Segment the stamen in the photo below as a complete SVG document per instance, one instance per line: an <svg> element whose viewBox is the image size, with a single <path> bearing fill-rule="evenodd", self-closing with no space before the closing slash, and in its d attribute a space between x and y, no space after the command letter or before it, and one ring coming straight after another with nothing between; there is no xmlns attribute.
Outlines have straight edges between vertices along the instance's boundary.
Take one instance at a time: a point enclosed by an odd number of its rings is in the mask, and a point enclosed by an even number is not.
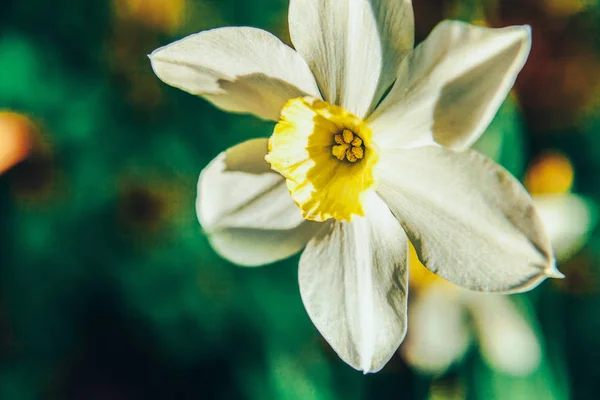
<svg viewBox="0 0 600 400"><path fill-rule="evenodd" d="M343 144L341 145L333 146L332 150L332 154L338 159L341 161L345 158L346 152L349 148L349 144Z"/></svg>
<svg viewBox="0 0 600 400"><path fill-rule="evenodd" d="M334 140L337 145L332 146L332 154L340 161L346 160L352 163L364 158L364 151L363 140L349 129L343 129L342 133L334 135Z"/></svg>
<svg viewBox="0 0 600 400"><path fill-rule="evenodd" d="M344 142L350 144L354 138L354 136L353 132L347 129L344 129L342 133Z"/></svg>
<svg viewBox="0 0 600 400"><path fill-rule="evenodd" d="M362 159L364 155L364 150L360 147L353 147L350 149L353 155L358 159Z"/></svg>
<svg viewBox="0 0 600 400"><path fill-rule="evenodd" d="M352 148L347 150L345 156L346 154L346 159L352 163L357 161L357 157L355 156L351 150L354 148Z"/></svg>

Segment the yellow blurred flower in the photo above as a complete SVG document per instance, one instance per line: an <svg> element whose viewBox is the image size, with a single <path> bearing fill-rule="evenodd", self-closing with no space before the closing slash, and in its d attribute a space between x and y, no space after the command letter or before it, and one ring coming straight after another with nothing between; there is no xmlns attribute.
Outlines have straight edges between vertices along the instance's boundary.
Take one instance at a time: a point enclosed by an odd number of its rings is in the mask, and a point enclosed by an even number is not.
<svg viewBox="0 0 600 400"><path fill-rule="evenodd" d="M556 152L547 152L538 157L530 166L526 173L524 180L525 186L532 195L559 194L569 192L572 186L574 177L574 169L569 159L565 156Z"/></svg>
<svg viewBox="0 0 600 400"><path fill-rule="evenodd" d="M183 17L186 12L186 0L113 0L113 7L119 19L126 20L133 20L146 26L167 33L174 33L183 22Z"/></svg>
<svg viewBox="0 0 600 400"><path fill-rule="evenodd" d="M559 17L566 17L577 14L584 11L588 8L594 4L594 0L543 0L543 6L551 15Z"/></svg>

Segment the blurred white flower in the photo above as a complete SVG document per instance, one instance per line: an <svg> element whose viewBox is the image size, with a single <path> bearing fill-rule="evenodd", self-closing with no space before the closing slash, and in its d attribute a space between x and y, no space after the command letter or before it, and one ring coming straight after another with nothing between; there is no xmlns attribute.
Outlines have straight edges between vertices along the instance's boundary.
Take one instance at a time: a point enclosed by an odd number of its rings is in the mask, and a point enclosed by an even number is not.
<svg viewBox="0 0 600 400"><path fill-rule="evenodd" d="M560 194L550 194L534 196L534 200L551 240L556 258L559 263L563 262L569 259L583 247L587 241L590 232L596 223L596 209L594 204L589 200L579 195L567 193Z"/></svg>
<svg viewBox="0 0 600 400"><path fill-rule="evenodd" d="M584 197L571 193L574 180L574 170L569 158L555 151L549 151L541 154L533 161L526 172L524 180L526 187L533 196L547 232L551 240L553 249L558 262L564 262L578 251L586 242L590 232L596 224L597 220L596 205Z"/></svg>
<svg viewBox="0 0 600 400"><path fill-rule="evenodd" d="M541 356L540 344L531 326L509 297L491 294L484 294L467 291L441 279L425 270L413 253L411 269L411 286L416 289L411 298L409 310L409 329L407 337L401 349L401 353L407 362L421 372L434 375L442 374L454 363L460 361L472 343L476 342L484 359L493 369L512 375L528 375L538 367ZM583 247L596 223L596 209L593 203L580 196L569 193L573 180L573 170L569 160L557 153L543 154L528 170L525 179L528 189L535 194L534 199L552 243L555 254L559 262L565 261Z"/></svg>
<svg viewBox="0 0 600 400"><path fill-rule="evenodd" d="M438 25L421 45L413 49L413 14L410 0L291 0L289 14L290 35L296 51L267 32L249 27L216 29L194 35L154 51L150 57L154 71L166 83L201 96L227 111L248 113L278 122L270 139L252 139L221 154L202 171L198 185L197 214L216 252L240 265L261 265L280 260L306 248L300 259L299 278L302 300L313 323L342 359L355 368L371 373L382 368L403 340L406 330L408 237L414 244L421 260L432 271L461 286L479 291L512 292L530 289L548 277L559 277L548 239L530 196L516 179L492 161L468 148L487 127L513 84L530 51L530 28L523 25L494 30L449 20Z"/></svg>
<svg viewBox="0 0 600 400"><path fill-rule="evenodd" d="M535 370L540 362L540 345L533 330L509 297L500 295L476 293L453 286L446 282L434 282L420 289L411 299L409 310L409 329L406 340L401 348L401 353L407 362L421 372L434 375L442 374L454 363L461 360L475 339L484 359L492 368L512 375L526 375Z"/></svg>

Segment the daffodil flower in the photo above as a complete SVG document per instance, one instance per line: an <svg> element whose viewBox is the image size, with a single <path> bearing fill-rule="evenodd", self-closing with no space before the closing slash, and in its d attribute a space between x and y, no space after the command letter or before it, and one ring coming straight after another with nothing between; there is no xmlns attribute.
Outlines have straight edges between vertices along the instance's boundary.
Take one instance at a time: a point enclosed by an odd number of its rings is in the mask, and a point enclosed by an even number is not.
<svg viewBox="0 0 600 400"><path fill-rule="evenodd" d="M484 131L512 86L530 50L530 29L524 25L493 30L450 20L439 24L425 41L414 49L414 24L410 0L291 0L289 11L290 34L294 50L266 31L247 27L220 28L195 34L153 52L150 57L155 73L163 82L201 96L226 111L248 113L278 122L270 139L251 139L222 153L199 174L197 209L199 219L217 253L240 265L261 265L283 259L305 248L299 262L299 282L302 299L312 322L341 358L353 367L370 373L381 369L398 348L406 333L408 277L408 239L413 243L422 262L434 273L464 287L479 291L512 292L530 289L546 278L561 276L555 267L551 246L530 196L514 177L486 157L467 149Z"/></svg>

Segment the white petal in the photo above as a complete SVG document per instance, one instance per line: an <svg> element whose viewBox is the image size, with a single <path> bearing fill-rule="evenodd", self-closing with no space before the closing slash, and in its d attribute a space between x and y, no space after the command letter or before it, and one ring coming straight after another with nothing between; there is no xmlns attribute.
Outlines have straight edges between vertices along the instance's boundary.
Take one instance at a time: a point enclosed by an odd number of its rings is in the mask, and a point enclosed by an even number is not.
<svg viewBox="0 0 600 400"><path fill-rule="evenodd" d="M400 61L408 51L412 50L414 42L414 24L411 0L291 0L289 14L290 35L295 47L308 63L316 78L325 100L333 104L340 105L361 118L369 114L392 84L395 78Z"/></svg>
<svg viewBox="0 0 600 400"><path fill-rule="evenodd" d="M150 56L152 66L157 76L166 83L191 93L202 96L224 110L243 113L251 113L265 119L278 120L280 111L289 99L307 95L320 98L314 78L306 63L299 54L268 32L259 29L246 27L229 27L210 30L195 34L156 50Z"/></svg>
<svg viewBox="0 0 600 400"><path fill-rule="evenodd" d="M276 262L291 256L301 251L318 230L319 226L309 221L305 221L298 227L286 230L269 230L234 228L227 228L212 232L208 236L209 242L217 253L222 257L241 266L259 266Z"/></svg>
<svg viewBox="0 0 600 400"><path fill-rule="evenodd" d="M470 334L465 313L466 311L458 298L458 291L454 288L440 284L433 284L416 292L412 292L409 307L409 327L406 339L401 348L403 355L408 363L422 372L427 374L438 375L443 373L454 363L463 357L470 343Z"/></svg>
<svg viewBox="0 0 600 400"><path fill-rule="evenodd" d="M299 272L300 291L308 314L320 332L342 359L355 368L367 372L375 372L381 369L392 356L403 339L406 331L407 267L407 240L403 231L386 206L376 195L372 194L366 203L366 217L357 217L350 223L331 222L328 229L323 231L310 241L300 259Z"/></svg>
<svg viewBox="0 0 600 400"><path fill-rule="evenodd" d="M200 174L196 206L198 218L216 251L229 260L240 265L259 265L273 262L287 257L301 250L320 227L318 223L311 223L303 219L299 210L292 200L283 177L271 170L264 158L267 151L267 139L254 139L238 145L220 154Z"/></svg>
<svg viewBox="0 0 600 400"><path fill-rule="evenodd" d="M585 244L591 231L594 227L596 223L596 217L595 206L589 201L579 196L572 194L559 194L553 195L536 196L534 199L539 212L550 238L556 256L559 261L565 261L579 251Z"/></svg>
<svg viewBox="0 0 600 400"><path fill-rule="evenodd" d="M516 26L499 29L479 27L456 21L446 21L439 24L425 41L403 60L397 80L389 94L368 121L376 135L375 139L381 146L401 148L412 147L413 143L433 139L444 146L456 149L464 149L474 143L487 127L510 90L529 53L531 42L529 26Z"/></svg>
<svg viewBox="0 0 600 400"><path fill-rule="evenodd" d="M528 323L516 308L509 297L498 295L489 295L477 293L468 293L469 301L474 324L478 332L481 353L484 359L496 370L513 375L528 375L538 367L541 357L540 345L534 332Z"/></svg>
<svg viewBox="0 0 600 400"><path fill-rule="evenodd" d="M379 178L378 193L402 224L424 265L433 272L463 287L479 291L523 291L531 288L549 276L557 277L562 276L555 268L550 242L531 198L520 183L501 167L478 153L470 150L456 152L437 146L429 146L410 150L399 150L381 153L376 173Z"/></svg>

